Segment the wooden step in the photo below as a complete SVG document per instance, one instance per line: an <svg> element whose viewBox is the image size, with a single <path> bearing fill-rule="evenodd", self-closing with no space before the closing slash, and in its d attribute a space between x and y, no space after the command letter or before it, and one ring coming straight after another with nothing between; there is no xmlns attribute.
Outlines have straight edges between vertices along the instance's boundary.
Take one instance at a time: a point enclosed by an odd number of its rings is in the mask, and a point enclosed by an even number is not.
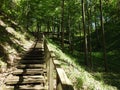
<svg viewBox="0 0 120 90"><path fill-rule="evenodd" d="M25 64L42 64L46 62L43 60L21 60L20 63Z"/></svg>
<svg viewBox="0 0 120 90"><path fill-rule="evenodd" d="M44 53L44 51L37 50L33 50L29 52L26 53Z"/></svg>
<svg viewBox="0 0 120 90"><path fill-rule="evenodd" d="M43 48L43 43L39 42L38 44L37 42L36 48Z"/></svg>
<svg viewBox="0 0 120 90"><path fill-rule="evenodd" d="M21 55L21 57L44 57L46 55L43 53L26 53L25 55Z"/></svg>
<svg viewBox="0 0 120 90"><path fill-rule="evenodd" d="M13 75L36 75L41 74L39 75L46 73L47 72L46 69L18 69L14 71L13 70Z"/></svg>
<svg viewBox="0 0 120 90"><path fill-rule="evenodd" d="M27 54L23 56L30 57L40 57L46 55L43 53L39 53L35 52L37 53L25 53Z"/></svg>
<svg viewBox="0 0 120 90"><path fill-rule="evenodd" d="M31 57L33 56L29 57L27 57L29 56L25 57L21 60L43 60L44 59L44 55L43 57L38 56L40 57L35 56L37 57Z"/></svg>
<svg viewBox="0 0 120 90"><path fill-rule="evenodd" d="M33 54L28 54L21 56L24 57L44 57L46 55L42 54L38 54L40 53L35 54L31 53Z"/></svg>
<svg viewBox="0 0 120 90"><path fill-rule="evenodd" d="M48 88L49 87L40 85L36 85L30 84L32 85L25 85L13 86L7 86L5 90L48 90Z"/></svg>
<svg viewBox="0 0 120 90"><path fill-rule="evenodd" d="M34 50L27 52L27 54L32 53L36 53L34 54L39 53L41 54L45 52L44 51Z"/></svg>
<svg viewBox="0 0 120 90"><path fill-rule="evenodd" d="M34 47L30 48L30 51L35 50L44 51L44 50L43 46L42 48L40 47L36 48L38 47L32 48Z"/></svg>
<svg viewBox="0 0 120 90"><path fill-rule="evenodd" d="M32 69L37 68L43 68L41 69L45 68L45 64L20 64L16 66L18 67L16 68L21 69L22 69L26 68L24 69L29 68L34 68Z"/></svg>
<svg viewBox="0 0 120 90"><path fill-rule="evenodd" d="M44 83L45 83L46 80L45 80L44 76L37 75L39 76L13 76L7 79L6 82L7 85L22 84L34 84L32 83L36 84L41 83L39 84Z"/></svg>
<svg viewBox="0 0 120 90"><path fill-rule="evenodd" d="M15 67L18 68L12 72L6 79L5 85L6 83L6 89L4 90L48 90L47 73L46 65L44 59L45 54L43 45L43 41L42 41L35 43L35 47L30 49L29 52L25 52L24 54L26 55L21 55L23 58L20 60L18 60L19 64Z"/></svg>

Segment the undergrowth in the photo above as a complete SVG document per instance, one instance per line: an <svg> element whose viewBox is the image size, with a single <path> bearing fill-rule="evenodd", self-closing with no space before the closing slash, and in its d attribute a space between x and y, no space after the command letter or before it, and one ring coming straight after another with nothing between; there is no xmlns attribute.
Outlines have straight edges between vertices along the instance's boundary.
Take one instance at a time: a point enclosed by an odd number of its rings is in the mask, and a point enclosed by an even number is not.
<svg viewBox="0 0 120 90"><path fill-rule="evenodd" d="M91 73L85 70L85 67L81 66L77 63L75 62L77 61L76 58L73 57L68 55L65 53L63 53L59 46L54 43L50 41L48 45L51 50L55 53L58 59L61 63L62 69L63 67L65 71L72 82L75 89L76 90L119 90L115 87L107 84L101 79L103 79L100 73L99 72L95 75L97 75L99 80L95 79L95 76L94 78L93 73Z"/></svg>

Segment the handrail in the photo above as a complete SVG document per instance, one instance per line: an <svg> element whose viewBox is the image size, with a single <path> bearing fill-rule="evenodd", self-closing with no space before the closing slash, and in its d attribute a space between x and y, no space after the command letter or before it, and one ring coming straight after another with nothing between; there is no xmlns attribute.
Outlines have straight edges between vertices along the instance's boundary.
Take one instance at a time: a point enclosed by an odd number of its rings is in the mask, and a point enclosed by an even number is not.
<svg viewBox="0 0 120 90"><path fill-rule="evenodd" d="M53 75L55 70L56 76L56 90L74 90L74 89L71 82L68 78L65 72L61 67L60 64L56 58L55 54L51 51L50 50L48 47L47 43L48 45L48 43L45 37L46 36L42 36L44 37L44 44L45 58L46 63L47 71L48 80L49 90L54 90L54 86L53 83L54 78Z"/></svg>

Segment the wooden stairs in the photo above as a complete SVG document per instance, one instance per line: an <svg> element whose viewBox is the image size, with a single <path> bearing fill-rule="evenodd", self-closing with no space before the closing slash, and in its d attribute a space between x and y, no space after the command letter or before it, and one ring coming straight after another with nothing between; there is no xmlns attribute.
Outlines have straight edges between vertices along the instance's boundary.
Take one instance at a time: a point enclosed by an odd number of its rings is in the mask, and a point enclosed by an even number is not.
<svg viewBox="0 0 120 90"><path fill-rule="evenodd" d="M42 45L44 44L40 41L36 43L35 47L30 49L30 51L26 53L26 54L20 62L18 63L17 68L10 77L7 78L6 83L6 90L48 90L48 84L46 66L44 59L44 49Z"/></svg>

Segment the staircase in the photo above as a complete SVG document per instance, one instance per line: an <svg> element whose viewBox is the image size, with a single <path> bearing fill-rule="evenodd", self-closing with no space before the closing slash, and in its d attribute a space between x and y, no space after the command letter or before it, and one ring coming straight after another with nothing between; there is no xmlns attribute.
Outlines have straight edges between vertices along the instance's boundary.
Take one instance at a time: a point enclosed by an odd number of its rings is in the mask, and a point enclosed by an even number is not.
<svg viewBox="0 0 120 90"><path fill-rule="evenodd" d="M14 72L13 70L13 75L7 78L6 82L7 88L6 86L6 90L48 90L47 74L46 67L44 59L44 52L43 43L40 41L35 44L34 48L31 48L29 52L27 52L25 56L24 56L22 60L21 59L18 65L17 64L17 68Z"/></svg>

